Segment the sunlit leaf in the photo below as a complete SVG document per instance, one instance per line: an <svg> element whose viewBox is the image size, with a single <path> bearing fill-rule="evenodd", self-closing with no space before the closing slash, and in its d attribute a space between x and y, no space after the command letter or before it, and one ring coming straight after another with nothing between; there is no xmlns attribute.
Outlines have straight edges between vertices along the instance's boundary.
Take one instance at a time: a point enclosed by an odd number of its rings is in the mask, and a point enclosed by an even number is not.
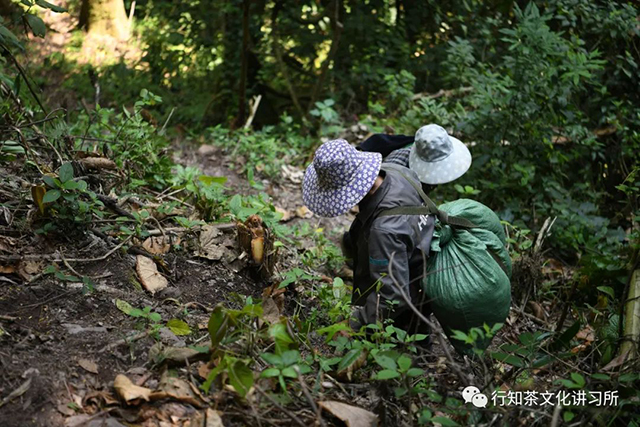
<svg viewBox="0 0 640 427"><path fill-rule="evenodd" d="M184 335L190 335L191 331L188 324L182 320L174 318L167 322L167 327L175 334L179 336Z"/></svg>

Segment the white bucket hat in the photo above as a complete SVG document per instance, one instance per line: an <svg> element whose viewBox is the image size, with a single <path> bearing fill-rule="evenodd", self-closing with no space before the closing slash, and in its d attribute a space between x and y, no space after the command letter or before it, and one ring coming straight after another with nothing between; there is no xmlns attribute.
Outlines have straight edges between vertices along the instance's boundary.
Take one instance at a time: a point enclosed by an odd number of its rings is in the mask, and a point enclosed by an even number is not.
<svg viewBox="0 0 640 427"><path fill-rule="evenodd" d="M448 183L462 176L469 168L472 162L471 154L466 146L459 140L447 134L446 130L437 124L430 124L420 128L416 133L415 142L411 149L409 157L409 166L418 176L421 182L432 185Z"/></svg>

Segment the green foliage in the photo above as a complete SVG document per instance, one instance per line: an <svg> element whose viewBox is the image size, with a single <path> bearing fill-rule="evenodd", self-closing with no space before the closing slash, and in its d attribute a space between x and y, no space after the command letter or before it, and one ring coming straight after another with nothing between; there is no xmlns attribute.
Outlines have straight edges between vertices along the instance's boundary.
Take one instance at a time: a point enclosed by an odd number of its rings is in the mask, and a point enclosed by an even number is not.
<svg viewBox="0 0 640 427"><path fill-rule="evenodd" d="M77 120L69 130L72 135L77 136L75 147L79 151L107 153L115 162L117 166L126 172L127 181L131 188L147 185L161 188L170 180L172 163L166 151L170 143L164 135L143 117L142 110L156 106L162 102L161 98L146 90L142 89L132 111L122 107L122 113L116 113L115 109L97 107L89 114L80 114ZM57 133L62 133L66 129L58 129Z"/></svg>
<svg viewBox="0 0 640 427"><path fill-rule="evenodd" d="M51 220L44 223L42 227L37 230L38 233L63 232L80 229L90 222L94 216L100 218L104 215L101 209L104 205L97 197L95 193L89 190L87 182L83 180L74 178L74 171L71 163L64 163L59 169L57 176L45 175L41 178L48 187L41 200L37 199L36 203L41 204L46 207L46 214Z"/></svg>
<svg viewBox="0 0 640 427"><path fill-rule="evenodd" d="M285 378L292 379L297 379L299 375L306 374L311 371L311 367L302 361L299 351L295 350L288 350L279 355L271 353L262 353L260 357L272 367L262 370L261 377L266 378L277 378L278 381L282 390L286 392L287 388L285 382Z"/></svg>
<svg viewBox="0 0 640 427"><path fill-rule="evenodd" d="M63 282L78 283L83 283L82 291L83 295L85 295L95 290L95 285L93 281L90 277L86 276L82 276L78 277L74 275L65 274L64 272L60 271L59 267L55 264L53 264L48 266L43 270L42 275L52 275L58 280Z"/></svg>

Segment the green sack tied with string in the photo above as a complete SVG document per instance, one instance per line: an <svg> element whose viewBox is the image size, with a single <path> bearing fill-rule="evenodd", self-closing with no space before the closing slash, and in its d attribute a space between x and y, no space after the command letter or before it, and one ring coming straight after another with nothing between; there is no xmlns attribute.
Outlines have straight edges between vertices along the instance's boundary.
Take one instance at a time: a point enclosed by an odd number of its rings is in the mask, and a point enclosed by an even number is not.
<svg viewBox="0 0 640 427"><path fill-rule="evenodd" d="M484 323L490 326L504 322L509 312L511 300L511 291L510 280L512 267L506 246L505 233L498 217L492 210L480 203L469 199L460 199L438 207L451 216L464 218L474 223L477 227L471 228L452 227L437 221L431 248L432 252L427 261L427 274L422 283L425 291L429 298L434 314L457 351L467 354L471 347L460 340L451 338L455 329L467 333L472 327L483 328ZM488 346L489 339L475 344L481 348Z"/></svg>

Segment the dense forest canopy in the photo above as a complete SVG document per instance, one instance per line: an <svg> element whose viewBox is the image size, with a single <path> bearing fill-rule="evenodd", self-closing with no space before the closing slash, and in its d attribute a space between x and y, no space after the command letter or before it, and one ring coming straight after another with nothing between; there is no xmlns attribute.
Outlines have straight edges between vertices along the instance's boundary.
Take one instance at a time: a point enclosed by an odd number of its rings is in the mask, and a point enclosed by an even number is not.
<svg viewBox="0 0 640 427"><path fill-rule="evenodd" d="M142 242L184 232L182 245L171 240L172 253L153 253L162 274L178 284L185 278L175 272L193 267L199 284L208 277L186 253L214 268L221 262L231 273L221 286L241 281L229 238L221 243L227 226L238 221L238 235L256 233L247 219L259 214L266 230L265 245L282 260L252 256L268 266L271 293L252 293L252 287L226 289L235 306L205 312L211 343L205 389L228 386L244 399L262 368L271 376L281 417L306 424L318 410L303 379L310 372L335 391L343 386L321 376L338 370L338 379L383 382L377 413L383 422L400 419L407 425L437 423L444 425L493 423L499 415L505 423L537 423L558 425L560 409L542 408L540 413L460 410L462 400L446 396L450 380L412 379L411 368L442 367L441 359L404 359L396 353L390 362L377 353L413 346L398 332L386 329L374 340L330 341L350 308L341 252L335 243L346 224L319 221L299 200L302 173L322 143L340 137L355 145L375 133L413 135L422 125L437 123L468 146L474 159L468 172L454 183L439 186L432 197L438 202L470 197L492 208L503 221L514 266L511 322L502 333L499 351L476 354L501 365L483 365L481 384L492 389L516 382L524 390L536 386L620 390L625 404L608 412L562 407L565 425L637 425L637 343L640 325L630 313L640 313L640 257L640 9L637 2L608 0L278 0L0 0L0 279L82 284L83 294L92 289L103 271L84 269L55 254L63 248L81 248L88 234L103 242L97 257L76 252L76 259L101 262L116 254L122 262L150 254ZM121 280L142 292L112 310L132 321L157 343L160 326L195 334L198 320L190 317L183 300L168 294L183 310L169 316L159 303L144 299L140 264ZM21 329L0 326L0 338L19 354ZM266 301L280 301L284 288L291 303L265 321ZM12 373L10 386L0 386L0 412L22 374ZM18 285L0 296L9 305L26 297ZM38 252L50 254L48 265L24 267ZM336 350L333 358L306 351L318 343ZM236 341L264 344L270 339L274 347L235 348ZM215 250L191 249L206 240L216 242ZM123 354L117 367L135 365ZM26 305L48 307L48 297ZM89 410L73 407L74 416L90 414ZM217 294L205 306L227 301ZM145 354L149 346L141 346L130 354ZM203 231L213 222L223 231ZM311 411L295 412L310 401ZM236 422L247 422L239 415L228 415ZM560 354L550 367L549 354ZM479 332L493 337L498 329ZM84 295L73 295L82 307ZM295 365L301 372L285 371Z"/></svg>

